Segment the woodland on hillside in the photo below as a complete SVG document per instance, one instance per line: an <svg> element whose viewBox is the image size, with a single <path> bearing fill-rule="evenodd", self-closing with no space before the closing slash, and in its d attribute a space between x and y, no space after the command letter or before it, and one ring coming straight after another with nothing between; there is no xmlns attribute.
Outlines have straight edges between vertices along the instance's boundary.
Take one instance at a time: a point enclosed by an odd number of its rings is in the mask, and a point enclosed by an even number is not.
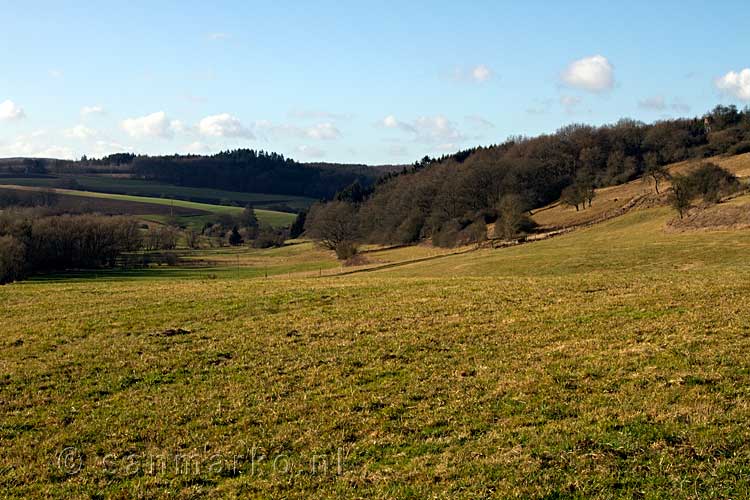
<svg viewBox="0 0 750 500"><path fill-rule="evenodd" d="M124 153L113 154L97 159L83 158L77 161L29 158L17 158L0 160L0 175L11 176L22 176L108 174L124 175L131 178L188 187L218 189L232 191L301 196L319 199L331 199L336 192L355 181L365 185L372 185L382 173L398 170L397 166L388 165L372 167L360 165L325 163L301 163L276 153L246 149L237 149L206 156L200 155L179 155L153 156Z"/></svg>
<svg viewBox="0 0 750 500"><path fill-rule="evenodd" d="M528 210L543 206L558 199L578 209L591 205L595 188L619 184L644 176L653 178L658 190L658 182L665 177L664 165L692 158L704 158L724 153L738 154L750 151L750 107L740 111L734 106L718 106L702 118L667 120L649 124L623 118L615 124L598 127L580 124L569 125L552 134L532 138L514 137L499 145L471 149L437 159L426 158L401 172L384 175L374 187L351 186L339 194L333 203L313 205L307 220L308 234L323 240L331 240L331 221L340 213L357 221L335 226L337 240L393 244L405 244L431 237L436 244L447 246L474 241L483 234L481 228L488 222L514 220L517 230L530 222L521 215Z"/></svg>

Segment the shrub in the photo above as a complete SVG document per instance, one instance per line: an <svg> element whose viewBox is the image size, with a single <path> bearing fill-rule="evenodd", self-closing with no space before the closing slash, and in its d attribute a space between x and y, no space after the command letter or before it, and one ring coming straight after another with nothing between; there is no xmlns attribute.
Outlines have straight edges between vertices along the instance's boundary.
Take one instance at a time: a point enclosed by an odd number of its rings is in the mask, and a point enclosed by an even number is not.
<svg viewBox="0 0 750 500"><path fill-rule="evenodd" d="M448 248L457 246L461 229L460 224L454 219L443 224L438 231L433 234L432 241L435 246Z"/></svg>
<svg viewBox="0 0 750 500"><path fill-rule="evenodd" d="M740 188L740 184L736 176L727 170L715 164L709 162L701 165L688 175L688 180L693 196L701 196L706 203L717 203L724 196L734 193Z"/></svg>
<svg viewBox="0 0 750 500"><path fill-rule="evenodd" d="M693 195L693 190L689 178L684 176L674 176L672 180L672 189L669 198L671 206L677 211L681 219L682 219L686 211L690 208Z"/></svg>
<svg viewBox="0 0 750 500"><path fill-rule="evenodd" d="M25 274L25 255L26 251L25 246L21 241L12 236L0 236L0 284L9 283L23 278Z"/></svg>
<svg viewBox="0 0 750 500"><path fill-rule="evenodd" d="M487 239L487 227L482 218L472 223L461 232L459 236L459 244L465 244L478 243Z"/></svg>
<svg viewBox="0 0 750 500"><path fill-rule="evenodd" d="M347 260L351 259L358 254L358 248L355 242L349 241L341 241L336 245L335 250L336 255L339 260Z"/></svg>
<svg viewBox="0 0 750 500"><path fill-rule="evenodd" d="M737 155L741 154L750 153L750 141L745 141L740 143L739 143L730 148L728 152L733 155Z"/></svg>
<svg viewBox="0 0 750 500"><path fill-rule="evenodd" d="M157 226L149 229L144 239L144 248L149 251L158 250L171 250L177 247L178 232L175 228L168 226Z"/></svg>
<svg viewBox="0 0 750 500"><path fill-rule="evenodd" d="M270 226L264 224L258 231L256 236L252 243L252 248L267 248L283 246L286 238L286 235L284 231L276 230Z"/></svg>

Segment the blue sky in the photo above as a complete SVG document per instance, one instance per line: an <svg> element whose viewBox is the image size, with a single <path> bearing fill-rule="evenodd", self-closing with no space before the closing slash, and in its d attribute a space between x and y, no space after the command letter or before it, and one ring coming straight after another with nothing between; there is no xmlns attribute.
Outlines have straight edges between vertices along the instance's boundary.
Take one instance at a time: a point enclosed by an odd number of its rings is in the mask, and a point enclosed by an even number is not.
<svg viewBox="0 0 750 500"><path fill-rule="evenodd" d="M700 115L717 104L750 105L750 11L745 2L452 2L336 2L332 1L142 2L2 2L0 40L0 156L92 157L125 150L143 153L209 153L229 148L246 147L276 151L302 161L404 163L477 145L503 142L509 135L546 133L572 122L603 124L628 116L648 122L668 117Z"/></svg>

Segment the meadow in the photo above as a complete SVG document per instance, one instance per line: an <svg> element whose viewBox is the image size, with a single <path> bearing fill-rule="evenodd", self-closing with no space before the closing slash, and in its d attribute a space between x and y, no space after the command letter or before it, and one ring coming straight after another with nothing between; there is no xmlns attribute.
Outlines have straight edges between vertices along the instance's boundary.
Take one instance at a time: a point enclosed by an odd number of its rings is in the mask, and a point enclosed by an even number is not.
<svg viewBox="0 0 750 500"><path fill-rule="evenodd" d="M169 218L174 218L181 224L199 229L207 222L216 220L216 215L226 214L235 215L240 215L245 208L237 206L219 205L175 199L98 192L36 186L5 184L8 179L0 179L0 190L30 191L51 190L55 193L67 204L71 206L75 206L75 200L80 200L81 204L97 207L104 212L135 214L141 219L164 224ZM289 226L297 216L293 213L262 209L255 209L258 220L275 227Z"/></svg>
<svg viewBox="0 0 750 500"><path fill-rule="evenodd" d="M750 288L750 231L667 232L671 211L659 208L639 211L559 237L505 249L483 249L442 256L425 247L383 249L371 255L372 265L342 270L329 253L300 244L273 250L228 252L201 258L240 263L247 273L188 274L160 280L158 273L93 280L72 274L0 287L0 377L0 482L7 497L182 498L742 498L750 497L750 313L746 310ZM252 276L251 270L281 258L290 271Z"/></svg>
<svg viewBox="0 0 750 500"><path fill-rule="evenodd" d="M316 200L309 198L287 195L279 195L260 193L248 193L215 189L178 186L150 181L103 175L68 175L60 177L0 177L0 184L50 188L60 187L62 181L74 181L80 190L134 196L179 199L214 204L218 204L225 200L233 202L240 206L251 204L255 207L263 209L277 210L281 207L298 210L308 207Z"/></svg>

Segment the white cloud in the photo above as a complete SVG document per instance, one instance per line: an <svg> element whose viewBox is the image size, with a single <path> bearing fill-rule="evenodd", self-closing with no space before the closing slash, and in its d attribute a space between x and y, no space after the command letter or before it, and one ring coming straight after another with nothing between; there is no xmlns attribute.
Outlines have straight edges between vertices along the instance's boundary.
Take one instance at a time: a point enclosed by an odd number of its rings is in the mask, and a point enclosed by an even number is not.
<svg viewBox="0 0 750 500"><path fill-rule="evenodd" d="M382 123L384 127L389 128L396 128L400 125L398 121L394 115L388 115L383 119Z"/></svg>
<svg viewBox="0 0 750 500"><path fill-rule="evenodd" d="M7 144L0 144L0 157L28 157L47 158L70 159L74 159L74 153L70 148L62 146L39 146L31 142L25 137L18 137L13 143Z"/></svg>
<svg viewBox="0 0 750 500"><path fill-rule="evenodd" d="M50 69L49 71L49 75L53 78L58 79L63 77L64 75L62 71L57 69Z"/></svg>
<svg viewBox="0 0 750 500"><path fill-rule="evenodd" d="M23 109L11 100L4 100L0 105L0 120L16 120L21 119L25 117L25 113Z"/></svg>
<svg viewBox="0 0 750 500"><path fill-rule="evenodd" d="M126 119L121 124L122 129L132 137L137 138L156 138L169 139L173 137L174 132L184 129L180 121L170 121L165 112L161 111L146 116L135 118Z"/></svg>
<svg viewBox="0 0 750 500"><path fill-rule="evenodd" d="M443 115L427 116L420 117L410 123L403 122L399 120L393 115L388 115L380 122L380 126L391 129L398 129L414 135L414 140L418 142L431 143L461 142L466 138L457 129L454 124Z"/></svg>
<svg viewBox="0 0 750 500"><path fill-rule="evenodd" d="M494 72L490 67L484 64L480 64L472 67L458 67L454 69L452 79L458 82L463 82L484 83L490 80L494 77Z"/></svg>
<svg viewBox="0 0 750 500"><path fill-rule="evenodd" d="M441 115L437 115L432 117L421 117L414 121L413 126L417 131L418 139L424 142L430 142L461 141L464 139L461 133L455 128L454 124L445 117Z"/></svg>
<svg viewBox="0 0 750 500"><path fill-rule="evenodd" d="M381 125L386 128L395 129L400 129L409 132L415 133L418 131L411 125L400 121L393 115L388 115L382 120Z"/></svg>
<svg viewBox="0 0 750 500"><path fill-rule="evenodd" d="M79 124L72 128L63 131L63 134L68 138L72 138L76 139L85 140L95 137L98 133L96 131L82 124Z"/></svg>
<svg viewBox="0 0 750 500"><path fill-rule="evenodd" d="M666 111L668 108L677 113L686 113L690 111L690 106L680 99L678 98L672 99L670 104L668 99L661 95L655 95L657 96L648 97L637 102L639 107L646 110L657 111Z"/></svg>
<svg viewBox="0 0 750 500"><path fill-rule="evenodd" d="M117 153L132 151L133 148L111 141L103 140L97 140L94 145L93 149L88 152L91 156L96 157L101 157L106 156L110 154Z"/></svg>
<svg viewBox="0 0 750 500"><path fill-rule="evenodd" d="M641 108L651 110L664 110L667 106L664 96L658 95L643 99L638 102L638 106Z"/></svg>
<svg viewBox="0 0 750 500"><path fill-rule="evenodd" d="M492 71L486 65L480 64L472 69L471 76L474 81L482 83L488 81L492 76Z"/></svg>
<svg viewBox="0 0 750 500"><path fill-rule="evenodd" d="M189 144L184 148L187 153L194 154L199 154L206 153L210 151L210 147L204 143L196 141Z"/></svg>
<svg viewBox="0 0 750 500"><path fill-rule="evenodd" d="M173 132L178 133L182 133L187 132L191 130L190 126L183 123L182 121L178 120L172 120L170 123L170 127Z"/></svg>
<svg viewBox="0 0 750 500"><path fill-rule="evenodd" d="M723 76L715 80L716 87L722 92L744 101L750 101L750 68L745 68L738 72L734 71L730 71Z"/></svg>
<svg viewBox="0 0 750 500"><path fill-rule="evenodd" d="M211 33L208 35L208 39L217 41L220 40L225 40L231 37L228 33L220 32L214 32L216 33Z"/></svg>
<svg viewBox="0 0 750 500"><path fill-rule="evenodd" d="M496 126L490 121L480 116L476 115L469 115L465 116L465 120L473 126L479 128L486 129L490 129Z"/></svg>
<svg viewBox="0 0 750 500"><path fill-rule="evenodd" d="M81 116L85 117L91 115L97 115L104 114L105 110L102 106L98 105L91 106L85 106L81 108L80 112Z"/></svg>
<svg viewBox="0 0 750 500"><path fill-rule="evenodd" d="M242 138L253 139L254 135L250 130L243 126L239 119L227 113L208 116L202 119L198 126L199 131L202 135L212 137Z"/></svg>
<svg viewBox="0 0 750 500"><path fill-rule="evenodd" d="M296 150L298 153L306 157L313 158L321 158L325 156L325 152L322 150L314 146L302 145L296 148Z"/></svg>
<svg viewBox="0 0 750 500"><path fill-rule="evenodd" d="M321 123L309 128L305 130L306 135L311 138L316 139L330 140L339 138L341 134L339 130L331 123Z"/></svg>
<svg viewBox="0 0 750 500"><path fill-rule="evenodd" d="M601 55L590 56L572 62L561 75L563 82L572 87L594 92L600 92L610 90L614 87L614 70L607 58Z"/></svg>
<svg viewBox="0 0 750 500"><path fill-rule="evenodd" d="M325 140L334 140L340 138L341 134L340 130L333 124L329 122L321 123L308 127L302 127L286 124L275 124L267 120L259 120L254 124L254 129L261 137L266 138L269 136L280 139L289 138Z"/></svg>

